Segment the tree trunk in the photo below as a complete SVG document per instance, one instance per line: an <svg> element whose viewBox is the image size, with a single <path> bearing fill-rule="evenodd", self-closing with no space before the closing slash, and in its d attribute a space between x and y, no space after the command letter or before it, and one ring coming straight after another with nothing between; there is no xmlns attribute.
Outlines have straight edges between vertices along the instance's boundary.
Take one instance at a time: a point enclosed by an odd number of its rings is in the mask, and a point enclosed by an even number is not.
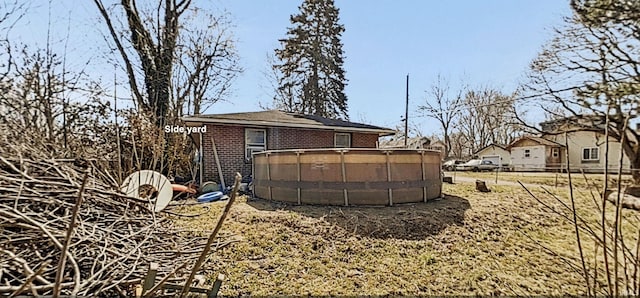
<svg viewBox="0 0 640 298"><path fill-rule="evenodd" d="M630 167L633 184L640 187L640 144L631 144L630 140L625 140L621 145L624 153L628 158L630 162Z"/></svg>
<svg viewBox="0 0 640 298"><path fill-rule="evenodd" d="M445 159L447 159L449 157L451 149L451 141L448 133L448 129L445 129L444 131L445 149L444 147L445 155Z"/></svg>

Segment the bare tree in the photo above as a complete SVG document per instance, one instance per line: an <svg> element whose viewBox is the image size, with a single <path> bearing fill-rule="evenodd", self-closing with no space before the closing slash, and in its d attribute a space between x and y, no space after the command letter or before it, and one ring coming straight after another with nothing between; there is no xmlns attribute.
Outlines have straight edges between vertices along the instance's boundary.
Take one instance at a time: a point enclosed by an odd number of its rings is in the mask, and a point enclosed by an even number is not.
<svg viewBox="0 0 640 298"><path fill-rule="evenodd" d="M451 144L451 148L450 153L456 158L461 159L467 157L470 153L470 148L466 142L465 136L459 131L454 128L450 134Z"/></svg>
<svg viewBox="0 0 640 298"><path fill-rule="evenodd" d="M640 185L640 145L640 134L625 122L636 119L640 110L640 37L632 27L614 22L599 23L595 25L588 21L584 21L585 16L577 15L571 18L567 18L563 27L556 30L556 35L546 46L540 55L531 63L530 81L525 90L534 94L542 94L535 99L545 111L561 108L573 119L573 124L597 131L620 143L630 161L634 183Z"/></svg>
<svg viewBox="0 0 640 298"><path fill-rule="evenodd" d="M27 3L16 0L11 2L9 1L3 0L0 6L0 80L5 78L11 70L12 64L12 49L9 37L9 32L24 15L27 9Z"/></svg>
<svg viewBox="0 0 640 298"><path fill-rule="evenodd" d="M170 0L140 3L135 0L123 0L109 7L105 6L102 0L94 0L123 61L135 102L141 110L155 116L156 126L167 122L165 117L181 115L185 111L201 112L202 108L218 100L229 91L230 83L240 70L237 63L237 56L229 30L229 24L224 16L218 17L207 15L206 25L201 28L194 26L196 16L201 10L192 6L190 0ZM126 24L120 28L116 27L122 19L126 19ZM182 106L186 101L187 107ZM190 96L192 101L187 101Z"/></svg>
<svg viewBox="0 0 640 298"><path fill-rule="evenodd" d="M462 106L462 96L464 88L454 91L451 90L449 81L440 74L438 74L436 80L431 86L430 90L427 91L427 96L424 105L419 105L418 110L427 116L437 120L440 124L443 134L444 141L447 148L445 150L445 158L449 156L451 151L451 142L450 135L452 124L460 114Z"/></svg>
<svg viewBox="0 0 640 298"><path fill-rule="evenodd" d="M491 144L505 145L510 143L521 134L521 129L518 124L514 124L511 118L511 113L515 103L515 96L511 95L506 95L496 89L486 87L470 90L466 93L462 102L464 107L461 111L458 121L454 125L456 129L460 132L466 146L470 153L475 152Z"/></svg>
<svg viewBox="0 0 640 298"><path fill-rule="evenodd" d="M617 181L612 189L608 174L608 165L604 168L602 196L599 201L594 193L595 187L588 182L594 204L588 211L597 210L598 222L581 218L592 218L592 214L577 212L571 178L569 173L569 194L571 205L564 204L564 215L567 209L572 217L566 217L574 226L580 260L588 296L597 295L615 296L640 294L640 284L638 280L640 243L634 230L623 229L624 225L637 226L638 217L623 213L622 208L640 210L637 197L640 192L640 143L639 132L631 127L629 121L637 120L640 108L640 2L627 0L572 0L571 4L575 15L566 19L563 27L556 29L556 35L532 63L528 91L540 95L535 98L546 112L554 117L562 114L570 116L554 122L597 132L604 137L605 165L608 164L610 149L609 143L615 141L621 144L617 162ZM625 154L629 158L634 185L623 187L622 182L623 158ZM591 257L583 253L588 242L595 243L595 251ZM615 210L613 214L606 202L613 202ZM567 167L569 169L568 153L566 153ZM567 134L564 141L568 144Z"/></svg>
<svg viewBox="0 0 640 298"><path fill-rule="evenodd" d="M268 85L264 86L264 87L271 98L271 103L260 103L260 106L264 109L277 109L289 112L297 112L302 111L302 105L299 99L301 96L299 87L298 89L293 82L299 82L301 77L300 73L291 72L290 76L285 76L277 65L278 62L276 57L269 52L266 56L266 60L268 64L266 69L263 73L264 78Z"/></svg>
<svg viewBox="0 0 640 298"><path fill-rule="evenodd" d="M199 114L218 101L223 100L230 94L232 84L242 69L239 65L238 55L231 30L231 23L226 15L217 16L210 13L197 10L196 12L185 17L185 21L189 21L192 25L184 28L179 38L176 56L177 62L173 82L175 90L175 105L176 117L185 114ZM199 21L194 19L205 20L204 26L198 26Z"/></svg>
<svg viewBox="0 0 640 298"><path fill-rule="evenodd" d="M61 58L47 50L36 50L32 53L25 48L18 54L12 62L15 66L6 76L7 80L5 91L0 94L0 107L4 110L0 115L0 123L9 123L17 130L23 130L39 136L48 143L60 145L64 135L68 135L70 146L63 147L74 153L82 146L102 140L102 133L108 129L103 128L107 123L110 107L99 99L104 94L99 85L91 80L82 72L73 72L65 70Z"/></svg>

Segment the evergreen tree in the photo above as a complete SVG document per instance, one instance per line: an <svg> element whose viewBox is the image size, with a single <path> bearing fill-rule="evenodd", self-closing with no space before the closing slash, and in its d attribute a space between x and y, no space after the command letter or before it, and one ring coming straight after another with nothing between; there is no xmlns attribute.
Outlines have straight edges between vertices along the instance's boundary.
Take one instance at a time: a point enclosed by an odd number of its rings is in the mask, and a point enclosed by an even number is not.
<svg viewBox="0 0 640 298"><path fill-rule="evenodd" d="M287 30L287 38L280 40L283 48L275 50L276 56L280 61L272 67L279 73L277 94L274 99L276 106L290 111L321 116L323 117L348 119L347 110L347 99L344 90L346 84L341 36L345 29L343 25L339 24L339 9L335 7L333 0L304 0L297 15L292 15L290 19L293 26Z"/></svg>

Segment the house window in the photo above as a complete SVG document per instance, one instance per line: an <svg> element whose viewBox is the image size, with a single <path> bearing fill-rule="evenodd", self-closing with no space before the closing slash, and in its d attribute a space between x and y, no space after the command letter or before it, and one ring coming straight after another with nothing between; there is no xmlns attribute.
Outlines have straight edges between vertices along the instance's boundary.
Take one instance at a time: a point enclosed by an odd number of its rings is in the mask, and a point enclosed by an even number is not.
<svg viewBox="0 0 640 298"><path fill-rule="evenodd" d="M351 147L351 135L348 133L335 133L334 140L334 144L335 148L347 148Z"/></svg>
<svg viewBox="0 0 640 298"><path fill-rule="evenodd" d="M524 157L526 158L530 158L531 154L531 150L529 149L525 149L524 152Z"/></svg>
<svg viewBox="0 0 640 298"><path fill-rule="evenodd" d="M552 157L556 158L559 157L559 148L552 148Z"/></svg>
<svg viewBox="0 0 640 298"><path fill-rule="evenodd" d="M266 150L266 129L254 129L246 128L245 131L245 157L247 161L250 161L252 157L252 153Z"/></svg>
<svg viewBox="0 0 640 298"><path fill-rule="evenodd" d="M595 147L592 147L588 148L583 148L582 159L584 161L595 161L599 160L599 148Z"/></svg>

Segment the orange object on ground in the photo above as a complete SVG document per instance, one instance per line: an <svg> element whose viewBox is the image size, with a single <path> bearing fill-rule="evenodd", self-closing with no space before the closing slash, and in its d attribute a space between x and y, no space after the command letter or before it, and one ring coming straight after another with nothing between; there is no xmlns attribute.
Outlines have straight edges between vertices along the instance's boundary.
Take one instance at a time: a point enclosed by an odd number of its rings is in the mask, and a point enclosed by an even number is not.
<svg viewBox="0 0 640 298"><path fill-rule="evenodd" d="M176 192L183 192L193 194L197 193L196 192L196 190L187 186L178 184L172 184L173 191Z"/></svg>

